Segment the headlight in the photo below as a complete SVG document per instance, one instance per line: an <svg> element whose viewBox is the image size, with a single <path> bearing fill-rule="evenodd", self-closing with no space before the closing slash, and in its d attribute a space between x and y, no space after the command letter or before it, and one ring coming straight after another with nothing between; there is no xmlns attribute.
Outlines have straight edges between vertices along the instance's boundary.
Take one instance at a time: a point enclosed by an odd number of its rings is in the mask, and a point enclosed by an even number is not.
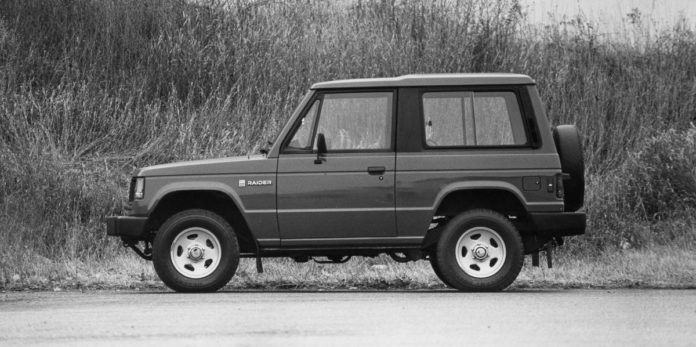
<svg viewBox="0 0 696 347"><path fill-rule="evenodd" d="M145 183L145 178L143 177L134 177L131 181L131 199L128 200L139 199L143 199L144 195Z"/></svg>

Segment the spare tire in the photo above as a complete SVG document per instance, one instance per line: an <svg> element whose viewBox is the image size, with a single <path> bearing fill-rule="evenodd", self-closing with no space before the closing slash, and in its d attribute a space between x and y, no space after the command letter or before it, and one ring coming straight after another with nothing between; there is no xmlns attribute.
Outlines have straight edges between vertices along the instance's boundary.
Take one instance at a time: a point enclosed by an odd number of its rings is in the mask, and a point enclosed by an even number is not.
<svg viewBox="0 0 696 347"><path fill-rule="evenodd" d="M576 211L582 207L584 202L585 179L584 178L584 159L581 140L577 128L573 125L559 125L553 129L553 137L560 159L562 171L571 177L564 179L564 195L565 211L570 212Z"/></svg>

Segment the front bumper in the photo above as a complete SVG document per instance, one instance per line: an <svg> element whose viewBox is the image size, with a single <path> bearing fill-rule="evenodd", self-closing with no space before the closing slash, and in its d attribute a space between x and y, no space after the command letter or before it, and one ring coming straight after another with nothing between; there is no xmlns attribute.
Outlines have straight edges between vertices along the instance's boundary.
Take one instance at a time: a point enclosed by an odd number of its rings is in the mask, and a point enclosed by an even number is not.
<svg viewBox="0 0 696 347"><path fill-rule="evenodd" d="M586 214L583 212L566 212L562 213L534 213L530 214L531 220L535 227L537 235L554 237L559 236L565 236L580 235L585 233L586 225Z"/></svg>
<svg viewBox="0 0 696 347"><path fill-rule="evenodd" d="M119 236L131 239L142 239L145 234L145 225L147 221L147 217L125 216L111 216L106 218L107 230L107 235L114 236Z"/></svg>

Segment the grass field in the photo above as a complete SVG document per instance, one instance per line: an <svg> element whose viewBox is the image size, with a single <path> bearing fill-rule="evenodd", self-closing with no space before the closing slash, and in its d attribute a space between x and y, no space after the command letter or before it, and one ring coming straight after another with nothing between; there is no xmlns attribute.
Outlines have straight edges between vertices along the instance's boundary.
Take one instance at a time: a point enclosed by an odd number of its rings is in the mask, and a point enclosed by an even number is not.
<svg viewBox="0 0 696 347"><path fill-rule="evenodd" d="M530 257L526 259L525 265L517 281L509 288L696 288L696 253L682 248L661 246L648 250L624 250L613 252L605 252L596 256L570 256L562 253L554 259L553 269L548 269L543 258L540 267L532 267ZM448 288L438 279L427 261L422 261L400 264L387 257L373 258L356 258L343 265L317 264L313 262L299 264L289 259L264 259L264 273L257 274L254 259L243 259L235 276L225 289L234 290L439 290ZM149 290L166 288L156 275L151 264L124 250L112 258L98 261L67 259L59 262L37 256L24 259L32 264L22 268L22 276L15 274L4 280L4 290L76 290L121 289Z"/></svg>
<svg viewBox="0 0 696 347"><path fill-rule="evenodd" d="M129 286L137 275L152 278L152 272L123 254L118 242L105 237L104 216L124 213L128 178L136 167L173 161L254 153L277 133L307 89L313 82L343 78L393 76L412 73L455 72L511 72L528 74L536 80L552 124L575 123L582 133L586 160L588 235L571 240L561 254L560 268L551 272L525 271L519 283L553 283L601 283L615 271L613 283L630 283L630 276L683 286L694 261L688 254L696 245L696 34L686 21L654 32L647 18L635 15L624 20L624 32L605 39L585 17L567 18L541 28L529 25L517 1L365 1L338 4L326 1L238 1L234 2L142 0L9 0L0 2L0 241L0 287L39 286L52 276L61 281L75 280L68 267L85 269L78 283ZM390 283L411 276L420 287L435 279L418 264L392 273L374 273ZM246 277L244 269L232 286L296 282L269 275ZM306 286L323 280L323 266L310 266ZM661 261L677 262L674 253L687 257L682 266L656 268ZM370 273L365 264L333 268ZM355 283L372 283L371 276L350 276ZM606 277L585 274L594 266ZM675 250L664 257L657 257L658 249ZM290 265L290 274L308 270ZM564 273L578 274L576 279L557 277ZM620 262L633 253L636 263ZM617 268L609 260L624 264Z"/></svg>

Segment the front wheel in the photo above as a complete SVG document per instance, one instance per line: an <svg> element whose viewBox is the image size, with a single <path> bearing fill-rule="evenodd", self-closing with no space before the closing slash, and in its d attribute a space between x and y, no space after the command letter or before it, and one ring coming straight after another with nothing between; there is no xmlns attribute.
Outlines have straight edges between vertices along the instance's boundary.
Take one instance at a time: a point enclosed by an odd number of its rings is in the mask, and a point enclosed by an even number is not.
<svg viewBox="0 0 696 347"><path fill-rule="evenodd" d="M524 257L522 240L519 233L509 220L499 213L488 210L472 210L463 213L452 219L445 228L437 244L433 267L440 272L439 276L448 285L463 291L499 291L510 285L517 277L523 264Z"/></svg>
<svg viewBox="0 0 696 347"><path fill-rule="evenodd" d="M216 214L206 210L193 209L178 213L169 218L162 226L154 239L153 248L153 261L155 269L160 278L168 287L180 292L205 292L214 291L224 286L233 277L239 263L240 252L236 236L233 229L226 220Z"/></svg>

